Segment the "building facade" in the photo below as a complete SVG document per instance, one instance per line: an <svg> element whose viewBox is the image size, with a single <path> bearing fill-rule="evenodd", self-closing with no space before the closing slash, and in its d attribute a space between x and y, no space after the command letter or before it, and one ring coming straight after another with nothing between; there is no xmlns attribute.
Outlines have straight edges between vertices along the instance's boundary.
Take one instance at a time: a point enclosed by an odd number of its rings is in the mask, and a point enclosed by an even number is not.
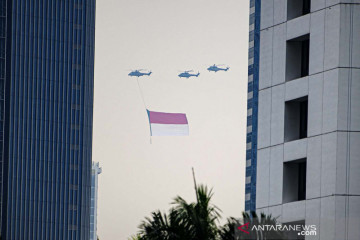
<svg viewBox="0 0 360 240"><path fill-rule="evenodd" d="M102 173L102 168L99 167L99 163L97 163L93 162L92 166L91 183L91 199L90 226L90 240L97 240L97 216L98 196L98 175Z"/></svg>
<svg viewBox="0 0 360 240"><path fill-rule="evenodd" d="M250 92L250 80L258 82L258 102L250 100L254 93L248 97L250 103L258 107L257 118L257 130L252 124L255 118L248 118L248 126L252 125L251 132L257 131L256 143L250 138L248 148L254 152L247 157L246 202L246 210L254 210L278 216L281 223L295 223L315 224L317 228L317 235L303 237L298 239L340 239L351 240L360 239L360 80L360 0L260 0L255 2L255 20L260 22L260 39L254 38L254 47L257 41L259 45L258 79L250 76L251 65L249 68L249 94ZM254 161L256 165L256 174L252 173ZM248 64L257 64L255 59ZM258 5L260 15L256 15ZM254 198L256 206L252 205Z"/></svg>
<svg viewBox="0 0 360 240"><path fill-rule="evenodd" d="M95 0L0 0L0 170L1 238L8 240L88 240L90 236L90 207L91 173L93 95L94 63Z"/></svg>
<svg viewBox="0 0 360 240"><path fill-rule="evenodd" d="M245 211L255 211L256 207L256 183L257 161L257 151L258 109L259 65L260 34L260 19L261 1L257 0L250 0L249 34L249 50L248 73L248 91L247 114L247 123L246 146L246 176L245 199Z"/></svg>

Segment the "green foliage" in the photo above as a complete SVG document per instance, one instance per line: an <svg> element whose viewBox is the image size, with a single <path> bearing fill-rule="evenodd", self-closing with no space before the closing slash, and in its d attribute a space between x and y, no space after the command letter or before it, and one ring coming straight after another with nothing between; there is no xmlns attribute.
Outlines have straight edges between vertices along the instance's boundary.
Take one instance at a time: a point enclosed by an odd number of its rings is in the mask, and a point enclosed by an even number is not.
<svg viewBox="0 0 360 240"><path fill-rule="evenodd" d="M178 211L174 209L170 209L168 216L164 213L163 215L160 211L153 212L151 218L146 218L139 227L140 229L140 240L158 240L187 239L191 239L191 234L187 231L188 227L186 221L184 221Z"/></svg>
<svg viewBox="0 0 360 240"><path fill-rule="evenodd" d="M243 224L238 220L234 218L230 217L232 218L228 218L226 224L219 229L219 236L221 240L232 240L236 239L235 233L235 229L238 225L239 226Z"/></svg>
<svg viewBox="0 0 360 240"><path fill-rule="evenodd" d="M219 208L212 204L211 200L213 196L213 192L203 185L200 185L196 190L197 201L189 203L181 197L177 196L172 203L172 207L167 214L159 211L152 212L150 217L146 217L139 226L139 234L134 236L128 240L217 240L260 239L284 239L281 233L273 231L265 232L258 232L250 231L250 235L244 234L240 234L240 236L235 237L235 228L246 223L259 224L276 225L278 220L270 215L261 214L259 218L254 212L250 214L244 213L241 221L234 218L228 218L226 223L222 226L218 225L221 217Z"/></svg>
<svg viewBox="0 0 360 240"><path fill-rule="evenodd" d="M138 234L136 235L134 235L127 239L130 240L141 240L140 235Z"/></svg>
<svg viewBox="0 0 360 240"><path fill-rule="evenodd" d="M175 198L173 203L177 212L179 216L184 222L187 228L187 232L191 235L190 239L197 240L207 239L210 240L216 239L218 233L218 229L217 224L220 217L220 209L214 205L210 203L213 195L212 190L208 190L206 186L201 185L196 189L197 199L197 203L187 203L184 199L179 196Z"/></svg>

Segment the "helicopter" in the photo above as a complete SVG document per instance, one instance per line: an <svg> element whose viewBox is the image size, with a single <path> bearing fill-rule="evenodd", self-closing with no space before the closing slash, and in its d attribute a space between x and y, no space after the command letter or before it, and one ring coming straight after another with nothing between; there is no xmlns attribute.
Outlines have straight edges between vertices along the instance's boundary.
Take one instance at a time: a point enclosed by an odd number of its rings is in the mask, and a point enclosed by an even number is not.
<svg viewBox="0 0 360 240"><path fill-rule="evenodd" d="M209 72L212 71L216 73L218 71L228 71L229 69L229 67L223 68L217 66L221 66L222 65L217 65L215 64L207 68L207 69Z"/></svg>
<svg viewBox="0 0 360 240"><path fill-rule="evenodd" d="M144 69L138 69L140 70L135 70L129 73L128 76L134 77L133 76L137 77L146 76L150 76L152 72L150 70L148 73L140 72L145 70Z"/></svg>
<svg viewBox="0 0 360 240"><path fill-rule="evenodd" d="M193 70L191 70L183 72L178 75L181 79L182 77L186 78L189 78L195 76L193 77L197 77L201 74L198 72L197 74L193 74L189 73L194 71Z"/></svg>

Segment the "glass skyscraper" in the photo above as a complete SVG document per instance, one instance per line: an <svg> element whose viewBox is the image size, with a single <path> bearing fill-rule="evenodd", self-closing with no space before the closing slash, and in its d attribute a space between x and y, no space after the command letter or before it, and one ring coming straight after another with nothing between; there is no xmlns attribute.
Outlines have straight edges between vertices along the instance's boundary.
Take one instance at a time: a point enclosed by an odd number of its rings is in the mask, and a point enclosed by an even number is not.
<svg viewBox="0 0 360 240"><path fill-rule="evenodd" d="M4 240L88 240L90 236L90 210L92 130L94 62L95 12L95 0L0 0L0 173L1 235Z"/></svg>
<svg viewBox="0 0 360 240"><path fill-rule="evenodd" d="M256 207L256 187L257 165L257 149L258 127L258 117L259 71L260 33L261 0L250 0L249 34L249 42L248 86L247 118L246 154L246 175L245 198L245 211L249 212L251 211L255 211Z"/></svg>

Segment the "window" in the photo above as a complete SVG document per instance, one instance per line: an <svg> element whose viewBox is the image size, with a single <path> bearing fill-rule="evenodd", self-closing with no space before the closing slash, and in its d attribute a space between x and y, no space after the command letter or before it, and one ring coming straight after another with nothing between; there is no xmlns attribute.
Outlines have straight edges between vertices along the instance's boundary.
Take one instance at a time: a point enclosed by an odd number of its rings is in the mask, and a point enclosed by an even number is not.
<svg viewBox="0 0 360 240"><path fill-rule="evenodd" d="M74 164L71 164L70 167L71 170L78 170L78 165Z"/></svg>
<svg viewBox="0 0 360 240"><path fill-rule="evenodd" d="M255 6L255 0L251 0L250 3L250 8Z"/></svg>
<svg viewBox="0 0 360 240"><path fill-rule="evenodd" d="M310 43L309 34L293 39L287 41L286 52L286 81L290 81L299 78L303 77L308 76L309 72L309 51Z"/></svg>
<svg viewBox="0 0 360 240"><path fill-rule="evenodd" d="M252 92L253 90L253 84L254 83L250 82L248 84L248 92Z"/></svg>
<svg viewBox="0 0 360 240"><path fill-rule="evenodd" d="M78 104L73 104L71 105L72 109L76 110L80 110L81 108L82 107Z"/></svg>
<svg viewBox="0 0 360 240"><path fill-rule="evenodd" d="M69 210L72 211L76 211L78 209L77 206L77 205L70 204L69 206Z"/></svg>
<svg viewBox="0 0 360 240"><path fill-rule="evenodd" d="M74 24L74 29L79 30L83 29L82 28L82 25L80 24Z"/></svg>
<svg viewBox="0 0 360 240"><path fill-rule="evenodd" d="M288 0L287 3L287 19L290 20L307 14L310 13L311 5L311 1L309 0Z"/></svg>
<svg viewBox="0 0 360 240"><path fill-rule="evenodd" d="M81 70L81 64L79 64L73 63L72 65L74 70Z"/></svg>
<svg viewBox="0 0 360 240"><path fill-rule="evenodd" d="M283 203L305 200L306 198L306 158L302 159L296 160L295 161L285 162L283 166Z"/></svg>
<svg viewBox="0 0 360 240"><path fill-rule="evenodd" d="M82 9L82 4L80 3L75 3L74 6L74 8L79 10Z"/></svg>
<svg viewBox="0 0 360 240"><path fill-rule="evenodd" d="M249 26L250 25L255 23L255 15L253 12L250 16L249 22Z"/></svg>
<svg viewBox="0 0 360 240"><path fill-rule="evenodd" d="M306 138L307 136L308 114L308 96L285 102L285 123L284 138L285 142Z"/></svg>
<svg viewBox="0 0 360 240"><path fill-rule="evenodd" d="M254 31L251 31L249 34L249 41L251 41L249 42L254 41Z"/></svg>
<svg viewBox="0 0 360 240"><path fill-rule="evenodd" d="M253 125L252 124L252 116L248 116L247 119L247 126Z"/></svg>
<svg viewBox="0 0 360 240"><path fill-rule="evenodd" d="M1 79L5 78L6 72L6 70L5 59L0 59L0 77Z"/></svg>
<svg viewBox="0 0 360 240"><path fill-rule="evenodd" d="M252 141L252 134L247 134L246 141L247 143L251 143Z"/></svg>
<svg viewBox="0 0 360 240"><path fill-rule="evenodd" d="M74 130L80 130L80 125L76 124L71 124L71 129Z"/></svg>
<svg viewBox="0 0 360 240"><path fill-rule="evenodd" d="M77 229L77 225L69 225L68 229L71 231L76 231Z"/></svg>
<svg viewBox="0 0 360 240"><path fill-rule="evenodd" d="M70 147L71 150L79 150L80 148L80 146L76 144L71 144Z"/></svg>
<svg viewBox="0 0 360 240"><path fill-rule="evenodd" d="M254 48L250 48L249 51L249 58L254 58Z"/></svg>
<svg viewBox="0 0 360 240"><path fill-rule="evenodd" d="M81 44L73 44L73 49L76 50L80 50L81 48Z"/></svg>
<svg viewBox="0 0 360 240"><path fill-rule="evenodd" d="M72 89L76 90L80 90L81 88L81 86L76 84L72 84Z"/></svg>
<svg viewBox="0 0 360 240"><path fill-rule="evenodd" d="M252 154L251 150L247 150L246 153L246 159L251 159L251 152Z"/></svg>
<svg viewBox="0 0 360 240"><path fill-rule="evenodd" d="M251 109L253 104L253 100L252 102L253 99L249 99L247 105L247 109Z"/></svg>
<svg viewBox="0 0 360 240"><path fill-rule="evenodd" d="M2 37L6 37L6 18L4 17L0 17L0 36Z"/></svg>

